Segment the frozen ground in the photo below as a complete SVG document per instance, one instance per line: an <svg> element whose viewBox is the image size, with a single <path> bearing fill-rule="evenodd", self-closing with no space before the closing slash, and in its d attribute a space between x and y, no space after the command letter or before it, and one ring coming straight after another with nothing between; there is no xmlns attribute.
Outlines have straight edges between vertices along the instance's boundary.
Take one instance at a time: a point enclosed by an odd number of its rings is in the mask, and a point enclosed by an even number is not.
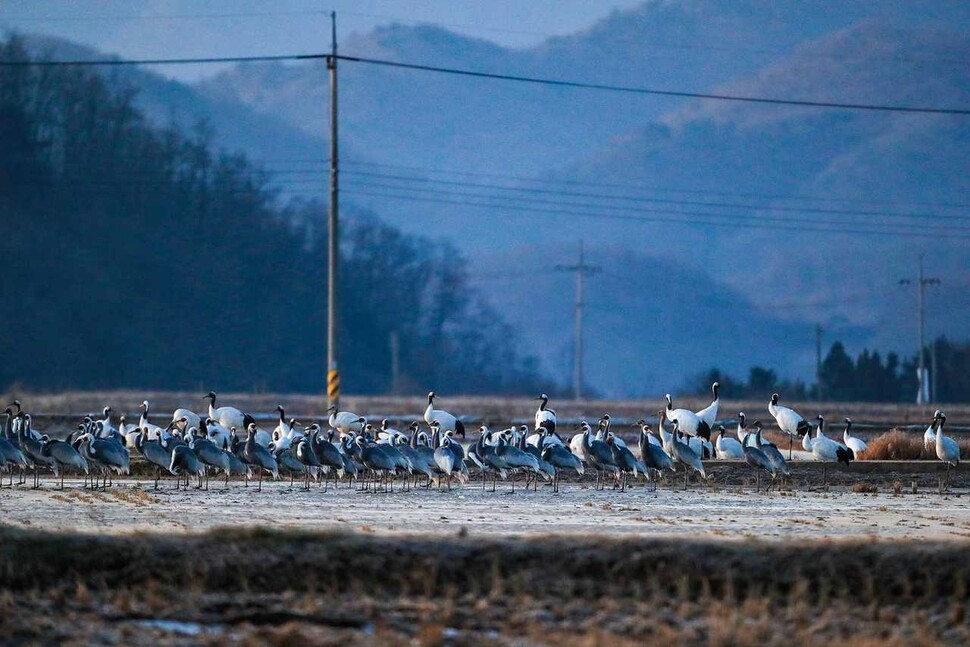
<svg viewBox="0 0 970 647"><path fill-rule="evenodd" d="M746 539L756 538L772 541L863 538L964 540L970 537L970 495L961 489L941 497L938 493L863 494L837 487L828 492L801 490L790 493L753 494L748 487L694 487L688 491L666 486L653 493L648 485L625 492L597 491L586 485L564 484L559 495L540 485L539 492L508 492L500 483L497 493L483 492L475 484L453 489L451 493L424 489L388 494L361 493L344 485L326 492L314 485L309 493L283 483L264 483L262 494L240 482L210 485L209 492L193 490L176 492L169 481L154 491L151 482L131 480L102 492L82 489L80 481L69 482L63 492L46 482L40 490L18 487L0 489L0 517L6 525L23 528L119 534L148 531L186 533L227 526L248 526L326 530L340 529L379 534L505 536L533 536L547 534Z"/></svg>

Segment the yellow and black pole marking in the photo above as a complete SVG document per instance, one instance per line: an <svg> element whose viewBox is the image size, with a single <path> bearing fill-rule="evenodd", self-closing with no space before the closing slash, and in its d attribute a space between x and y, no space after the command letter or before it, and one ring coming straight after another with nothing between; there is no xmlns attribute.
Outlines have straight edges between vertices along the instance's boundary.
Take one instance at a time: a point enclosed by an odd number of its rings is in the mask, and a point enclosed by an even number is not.
<svg viewBox="0 0 970 647"><path fill-rule="evenodd" d="M328 397L330 405L337 405L339 401L340 389L340 377L338 369L331 369L328 373Z"/></svg>

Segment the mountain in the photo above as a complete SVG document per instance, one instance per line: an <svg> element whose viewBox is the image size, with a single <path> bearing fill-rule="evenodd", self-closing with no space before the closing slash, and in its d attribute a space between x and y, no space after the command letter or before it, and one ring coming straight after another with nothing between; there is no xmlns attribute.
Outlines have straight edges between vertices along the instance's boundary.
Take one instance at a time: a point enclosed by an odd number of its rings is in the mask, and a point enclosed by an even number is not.
<svg viewBox="0 0 970 647"><path fill-rule="evenodd" d="M524 345L567 383L570 367L572 275L553 272L556 265L574 263L576 241L584 239L592 262L605 269L587 283L588 382L609 395L657 394L714 365L742 374L751 364L766 363L784 375L810 381L814 373L814 326L822 323L826 340L845 340L851 352L865 345L909 352L914 340L914 292L897 281L915 275L917 255L925 254L928 274L945 280L929 290L929 334L970 337L970 307L961 294L970 284L966 234L968 118L964 117L826 110L598 92L408 71L345 61L339 64L343 203L372 211L401 230L457 245L474 263L472 276L521 332ZM430 26L393 25L340 40L342 54L523 75L701 92L870 103L970 106L967 68L970 3L900 3L883 0L839 5L816 1L653 0L632 11L618 11L582 32L523 49L509 49ZM195 105L213 121L216 140L264 160L279 186L291 196L323 194L328 85L323 62L243 64L189 88L177 104ZM177 89L155 89L151 77L146 95L162 99L153 112L163 116ZM888 228L913 235L883 236Z"/></svg>
<svg viewBox="0 0 970 647"><path fill-rule="evenodd" d="M162 127L172 124L182 129L191 130L204 121L206 125L207 136L226 150L244 153L259 163L279 157L292 158L324 157L326 149L325 139L319 134L311 135L282 118L256 110L235 98L203 93L190 86L167 78L155 72L137 67L97 68L114 85L130 88L134 93L136 106L157 125ZM25 44L36 57L67 60L105 60L113 57L86 46L62 39L36 34L24 35Z"/></svg>
<svg viewBox="0 0 970 647"><path fill-rule="evenodd" d="M850 4L834 12L826 2L744 0L727 3L716 0L652 0L633 10L616 12L591 28L571 36L552 38L537 47L520 50L508 49L432 26L409 27L395 24L364 34L352 34L340 42L342 54L449 67L614 84L703 91L731 79L742 78L788 55L801 42L875 16L891 24L911 25L931 21L970 22L970 9L964 2L941 2L930 8L884 0ZM343 139L375 161L513 174L544 174L613 137L621 137L680 104L676 99L621 97L617 95L456 77L343 62L340 68L341 131ZM315 137L326 132L328 96L323 62L301 64L259 63L238 66L200 84L200 89L209 97L234 97L264 114L280 116Z"/></svg>
<svg viewBox="0 0 970 647"><path fill-rule="evenodd" d="M809 110L805 107L709 102L695 102L658 120L624 142L606 146L574 169L575 178L635 182L645 177L660 186L701 188L706 194L699 201L749 204L752 217L770 218L778 226L814 226L828 231L766 230L712 227L703 233L707 248L741 252L726 254L720 275L729 286L766 304L774 314L793 321L812 319L831 329L845 322L871 329L864 342L883 347L912 339L911 293L899 290L898 279L914 277L917 254L925 254L933 274L947 277L939 291L949 304L934 311L932 327L960 336L969 335L967 303L958 297L970 282L965 239L970 235L965 206L970 190L965 150L970 138L970 118L953 116ZM747 79L717 87L718 93L874 103L892 95L900 105L920 105L970 106L970 80L961 61L970 60L970 34L933 30L905 30L868 22L801 45L791 57ZM657 244L675 251L698 243L696 225L672 225L656 233ZM913 236L860 236L839 230L871 226L900 228L904 224ZM921 55L902 59L890 68L878 64L886 55L917 51ZM912 218L905 214L935 214L938 218ZM801 308L798 302L822 304L814 309ZM784 200L761 197L768 195L790 196ZM850 220L854 225L830 224ZM735 210L738 221L747 217ZM780 302L793 307L772 307Z"/></svg>

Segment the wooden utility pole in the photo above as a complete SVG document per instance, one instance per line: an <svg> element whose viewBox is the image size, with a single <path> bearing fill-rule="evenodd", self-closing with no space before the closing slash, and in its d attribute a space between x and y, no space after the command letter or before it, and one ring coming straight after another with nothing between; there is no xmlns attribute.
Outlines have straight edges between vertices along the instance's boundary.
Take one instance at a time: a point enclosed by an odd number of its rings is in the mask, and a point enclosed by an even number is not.
<svg viewBox="0 0 970 647"><path fill-rule="evenodd" d="M328 307L327 330L327 385L328 401L330 406L339 406L340 386L340 377L338 367L338 333L337 329L339 244L338 233L338 115L337 92L337 53L336 20L335 12L331 12L332 41L331 46L331 54L327 59L330 81L330 165L329 188L330 198L328 218Z"/></svg>
<svg viewBox="0 0 970 647"><path fill-rule="evenodd" d="M917 318L918 340L918 380L919 384L917 396L917 404L927 404L930 399L927 370L925 364L924 348L925 310L925 291L927 286L941 284L940 279L924 277L923 267L923 256L919 255L917 280L903 279L898 282L902 285L915 284L917 292Z"/></svg>
<svg viewBox="0 0 970 647"><path fill-rule="evenodd" d="M584 262L584 246L580 240L578 264L574 265L557 265L556 269L560 271L567 271L576 272L576 284L574 332L573 386L574 398L579 401L582 397L583 379L583 361L584 353L583 336L584 292L584 279L586 274L594 274L600 271L601 267L588 265Z"/></svg>
<svg viewBox="0 0 970 647"><path fill-rule="evenodd" d="M400 348L398 331L395 330L390 332L391 373L391 393L395 395L400 394L400 373L399 356Z"/></svg>

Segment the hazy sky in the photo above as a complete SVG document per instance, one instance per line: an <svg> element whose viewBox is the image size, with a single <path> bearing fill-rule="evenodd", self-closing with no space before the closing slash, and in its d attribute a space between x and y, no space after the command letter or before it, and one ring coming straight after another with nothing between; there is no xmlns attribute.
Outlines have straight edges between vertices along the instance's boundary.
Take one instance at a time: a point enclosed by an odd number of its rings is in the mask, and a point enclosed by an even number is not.
<svg viewBox="0 0 970 647"><path fill-rule="evenodd" d="M377 25L397 22L405 24L436 23L462 33L516 48L537 43L549 36L567 34L583 29L616 9L639 5L643 0L173 0L85 0L77 3L64 0L0 0L0 29L44 33L60 36L129 58L269 54L319 51L329 45L329 11L338 13L338 40L352 32L368 31ZM181 66L157 70L188 81L213 72L212 67Z"/></svg>

